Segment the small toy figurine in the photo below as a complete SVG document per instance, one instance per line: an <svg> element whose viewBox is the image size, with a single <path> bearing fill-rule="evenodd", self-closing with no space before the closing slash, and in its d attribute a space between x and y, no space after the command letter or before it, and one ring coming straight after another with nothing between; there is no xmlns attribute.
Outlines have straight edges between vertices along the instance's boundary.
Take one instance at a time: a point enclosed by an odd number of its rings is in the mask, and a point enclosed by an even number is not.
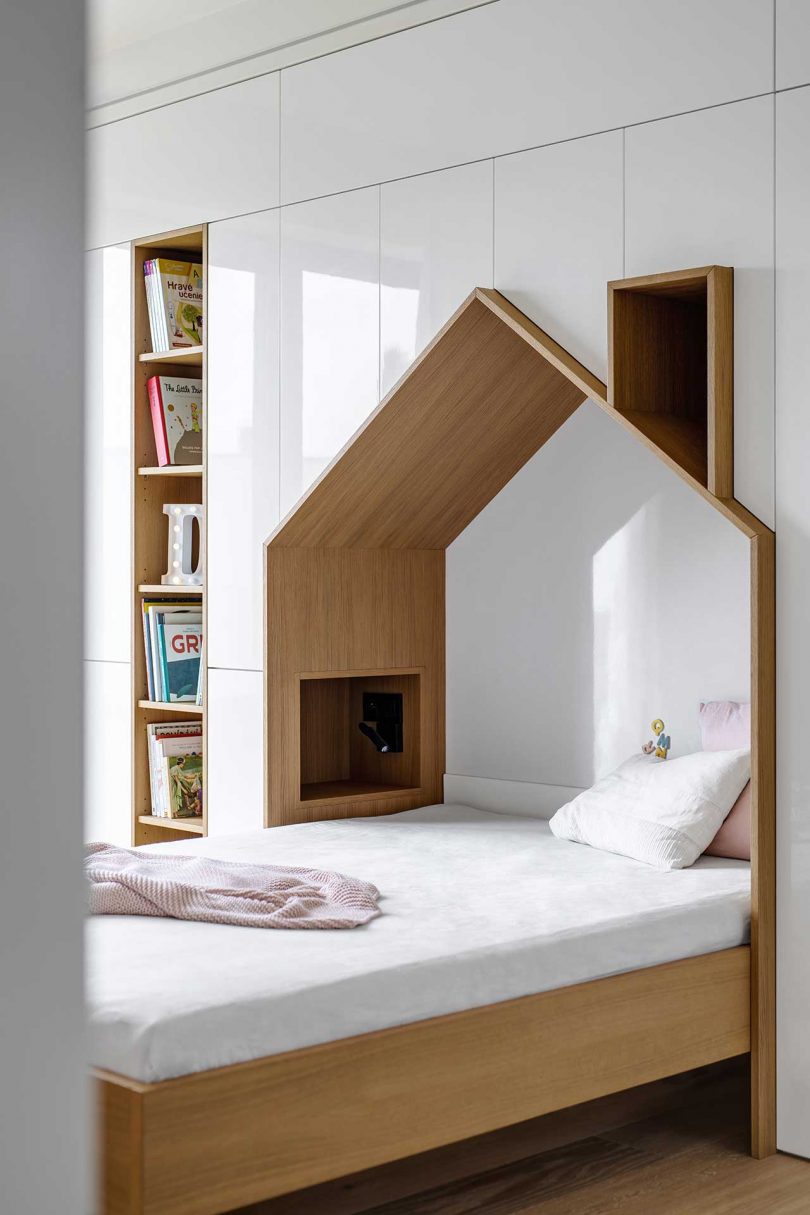
<svg viewBox="0 0 810 1215"><path fill-rule="evenodd" d="M654 754L657 758L666 759L668 751L671 747L671 737L665 734L665 723L660 719L655 719L651 724L652 731L656 737L655 741L650 740L642 746L642 752L647 755Z"/></svg>

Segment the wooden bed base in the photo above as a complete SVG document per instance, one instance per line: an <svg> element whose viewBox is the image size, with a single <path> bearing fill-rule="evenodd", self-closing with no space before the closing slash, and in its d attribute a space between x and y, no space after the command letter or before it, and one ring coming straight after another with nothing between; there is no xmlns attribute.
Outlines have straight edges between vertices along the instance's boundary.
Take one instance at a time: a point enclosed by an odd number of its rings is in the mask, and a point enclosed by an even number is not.
<svg viewBox="0 0 810 1215"><path fill-rule="evenodd" d="M588 397L657 456L748 538L751 555L751 944L153 1085L98 1072L104 1215L215 1215L739 1054L751 1051L751 1151L758 1158L775 1151L775 554L773 533L733 498L733 278L731 268L712 266L609 284L609 388L497 292L483 288L472 293L266 544L266 826L390 812L440 801L444 760L444 552L454 539ZM409 749L382 766L378 753L356 746L357 697L363 690L400 692Z"/></svg>
<svg viewBox="0 0 810 1215"><path fill-rule="evenodd" d="M101 1209L105 1215L213 1215L414 1154L748 1051L750 1047L750 948L739 947L155 1084L142 1083L96 1071L101 1139Z"/></svg>

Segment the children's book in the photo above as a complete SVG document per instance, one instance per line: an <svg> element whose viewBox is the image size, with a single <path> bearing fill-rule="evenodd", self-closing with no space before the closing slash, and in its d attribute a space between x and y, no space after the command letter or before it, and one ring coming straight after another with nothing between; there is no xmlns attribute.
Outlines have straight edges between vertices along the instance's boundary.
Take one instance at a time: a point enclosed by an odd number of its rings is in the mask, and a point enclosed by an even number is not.
<svg viewBox="0 0 810 1215"><path fill-rule="evenodd" d="M151 415L159 466L201 464L203 459L203 434L202 380L196 379L187 379L163 376L151 376L147 383Z"/></svg>
<svg viewBox="0 0 810 1215"><path fill-rule="evenodd" d="M161 635L161 649L163 668L163 682L165 699L172 702L185 701L196 704L201 662L203 640L201 615L184 612L162 613Z"/></svg>
<svg viewBox="0 0 810 1215"><path fill-rule="evenodd" d="M166 757L166 762L169 802L169 818L201 817L203 811L203 787L202 782L203 772L202 755L198 753L187 753Z"/></svg>
<svg viewBox="0 0 810 1215"><path fill-rule="evenodd" d="M161 348L169 350L202 344L203 337L203 269L201 264L158 258L153 260L149 278L155 285L162 336L167 337L167 344Z"/></svg>
<svg viewBox="0 0 810 1215"><path fill-rule="evenodd" d="M174 625L185 623L191 625L201 626L202 616L200 603L196 601L159 599L142 601L145 661L148 699L161 702L169 701L166 679L166 664L164 660L164 629L166 613L170 614ZM195 675L195 689L200 679ZM182 697L193 702L193 697Z"/></svg>
<svg viewBox="0 0 810 1215"><path fill-rule="evenodd" d="M172 723L154 723L147 726L149 768L152 814L156 817L168 817L170 811L169 788L165 761L168 755L175 755L183 753L199 753L201 745L202 725L198 720Z"/></svg>

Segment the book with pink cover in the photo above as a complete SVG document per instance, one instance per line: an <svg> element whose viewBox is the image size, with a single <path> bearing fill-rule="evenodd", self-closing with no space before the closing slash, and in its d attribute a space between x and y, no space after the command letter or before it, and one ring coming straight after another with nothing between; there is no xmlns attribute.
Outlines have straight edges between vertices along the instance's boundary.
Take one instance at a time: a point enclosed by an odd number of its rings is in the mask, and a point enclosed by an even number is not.
<svg viewBox="0 0 810 1215"><path fill-rule="evenodd" d="M201 465L203 460L203 444L202 381L197 379L182 379L164 376L151 376L147 384L152 422L155 439L158 465L162 467L173 465Z"/></svg>

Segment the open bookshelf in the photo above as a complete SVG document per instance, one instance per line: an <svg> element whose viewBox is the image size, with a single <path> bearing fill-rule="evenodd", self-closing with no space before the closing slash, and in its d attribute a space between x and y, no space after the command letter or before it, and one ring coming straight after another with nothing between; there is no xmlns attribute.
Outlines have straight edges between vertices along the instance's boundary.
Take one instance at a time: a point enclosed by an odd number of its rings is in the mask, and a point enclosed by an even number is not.
<svg viewBox="0 0 810 1215"><path fill-rule="evenodd" d="M205 345L173 350L153 350L143 270L145 260L160 256L203 264L203 325L207 316L207 230L203 225L136 240L132 244L132 532L132 731L132 841L136 845L207 835L206 707L207 697L205 662L203 654L202 705L158 702L149 698L143 630L142 604L145 599L176 598L201 603L204 639L206 631L206 599L203 586L164 586L160 579L166 570L169 520L163 513L164 503L200 503L203 507L203 545L205 531L207 424L207 398ZM203 818L163 819L152 815L147 736L147 725L185 720L202 722L203 788ZM159 467L149 406L147 382L152 375L174 374L203 380L203 464Z"/></svg>

